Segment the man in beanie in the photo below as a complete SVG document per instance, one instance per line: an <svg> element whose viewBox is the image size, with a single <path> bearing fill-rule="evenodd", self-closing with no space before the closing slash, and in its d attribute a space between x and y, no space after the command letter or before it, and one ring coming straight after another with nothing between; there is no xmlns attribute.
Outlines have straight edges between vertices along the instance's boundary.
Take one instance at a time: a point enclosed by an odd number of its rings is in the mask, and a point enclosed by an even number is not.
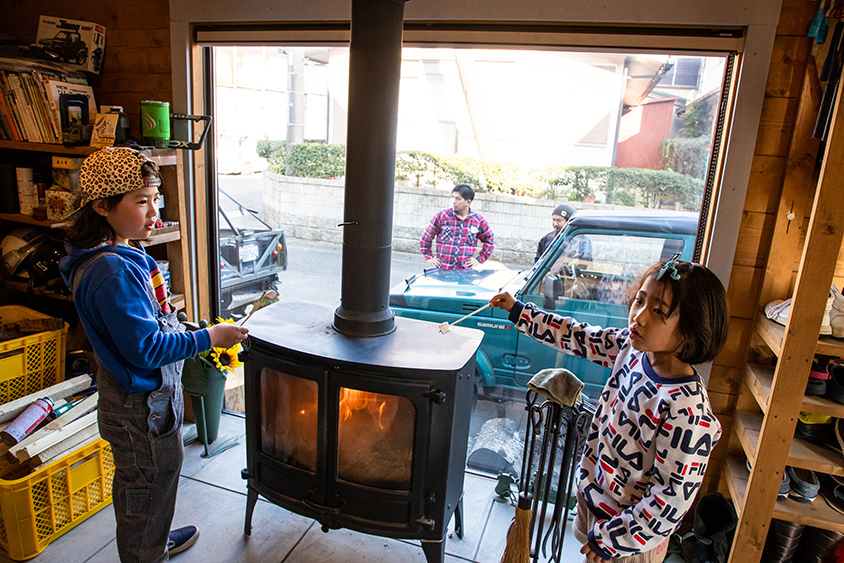
<svg viewBox="0 0 844 563"><path fill-rule="evenodd" d="M565 226L570 218L576 214L576 210L571 206L567 204L561 204L553 209L551 216L552 218L552 226L553 230L541 238L538 244L534 262L538 261L541 256L550 245Z"/></svg>

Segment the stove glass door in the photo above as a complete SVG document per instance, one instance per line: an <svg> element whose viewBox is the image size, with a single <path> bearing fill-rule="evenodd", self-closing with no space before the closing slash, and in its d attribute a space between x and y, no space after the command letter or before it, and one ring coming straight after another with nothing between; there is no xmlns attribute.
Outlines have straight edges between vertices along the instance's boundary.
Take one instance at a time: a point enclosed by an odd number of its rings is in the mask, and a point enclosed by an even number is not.
<svg viewBox="0 0 844 563"><path fill-rule="evenodd" d="M342 386L339 390L338 442L338 478L348 482L385 489L398 490L409 490L411 485L416 409L414 405L408 398L395 395L369 392Z"/></svg>
<svg viewBox="0 0 844 563"><path fill-rule="evenodd" d="M260 375L261 449L265 454L292 466L316 473L317 458L318 382L294 376L268 368L262 368Z"/></svg>

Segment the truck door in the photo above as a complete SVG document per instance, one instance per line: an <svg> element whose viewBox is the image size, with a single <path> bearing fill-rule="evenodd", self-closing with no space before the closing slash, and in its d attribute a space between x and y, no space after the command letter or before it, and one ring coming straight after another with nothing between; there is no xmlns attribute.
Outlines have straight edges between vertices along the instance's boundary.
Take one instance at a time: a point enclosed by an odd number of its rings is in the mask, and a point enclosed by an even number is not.
<svg viewBox="0 0 844 563"><path fill-rule="evenodd" d="M628 318L626 295L631 286L650 265L677 252L691 257L694 238L660 233L580 232L570 234L563 242L556 258L546 261L550 266L542 271L537 270L517 297L524 302L531 302L546 310L573 317L578 321L603 327L626 327ZM517 359L515 381L524 386L532 376L542 369L559 367L571 370L585 383L584 393L591 397L597 397L611 370L584 359L560 352L518 332L516 355Z"/></svg>

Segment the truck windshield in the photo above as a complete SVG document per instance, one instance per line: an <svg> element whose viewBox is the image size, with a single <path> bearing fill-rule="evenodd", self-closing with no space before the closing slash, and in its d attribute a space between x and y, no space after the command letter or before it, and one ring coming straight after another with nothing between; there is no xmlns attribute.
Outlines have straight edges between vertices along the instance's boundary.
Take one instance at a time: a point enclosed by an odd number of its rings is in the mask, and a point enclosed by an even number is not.
<svg viewBox="0 0 844 563"><path fill-rule="evenodd" d="M666 256L671 256L675 252L682 252L685 243L682 239L631 235L619 233L585 233L575 235L567 240L549 269L547 275L527 289L527 295L542 296L545 309L555 310L561 308L561 299L574 299L601 302L607 304L624 304L629 287L649 266Z"/></svg>

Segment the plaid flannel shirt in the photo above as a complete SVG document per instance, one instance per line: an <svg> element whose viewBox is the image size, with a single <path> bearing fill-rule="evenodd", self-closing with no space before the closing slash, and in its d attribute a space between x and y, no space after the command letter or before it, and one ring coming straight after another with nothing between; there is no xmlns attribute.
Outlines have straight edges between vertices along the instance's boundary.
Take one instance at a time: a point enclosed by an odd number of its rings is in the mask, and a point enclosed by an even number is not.
<svg viewBox="0 0 844 563"><path fill-rule="evenodd" d="M484 244L476 259L482 263L489 258L494 248L494 236L485 219L479 214L470 210L469 215L461 221L452 208L447 208L435 214L423 234L420 241L420 250L427 261L433 257L432 247L435 236L437 240L436 253L441 262L441 269L464 269L471 268L466 261L474 255L478 240Z"/></svg>

